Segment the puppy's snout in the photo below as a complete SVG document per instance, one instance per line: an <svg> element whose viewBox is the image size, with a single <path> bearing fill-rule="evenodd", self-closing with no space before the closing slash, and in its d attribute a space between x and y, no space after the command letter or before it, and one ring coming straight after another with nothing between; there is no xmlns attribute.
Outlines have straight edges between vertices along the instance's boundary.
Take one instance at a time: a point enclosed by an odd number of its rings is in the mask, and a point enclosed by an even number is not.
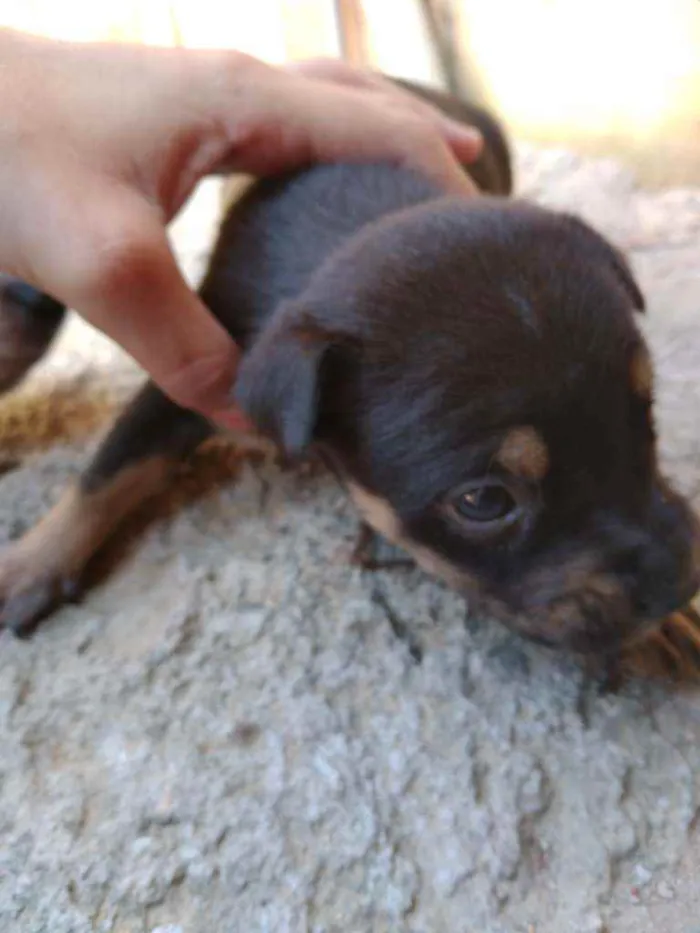
<svg viewBox="0 0 700 933"><path fill-rule="evenodd" d="M554 648L572 650L586 654L605 653L618 650L623 643L633 636L635 631L630 602L622 586L613 577L593 573L582 578L575 588L567 589L565 581L557 571L552 571L550 582L555 584L549 596L538 592L540 586L532 580L521 594L522 599L505 603L501 600L491 600L488 605L491 614L515 631L533 641Z"/></svg>
<svg viewBox="0 0 700 933"><path fill-rule="evenodd" d="M660 485L654 492L643 514L636 514L634 522L618 514L602 513L592 526L595 530L581 549L572 550L566 555L556 550L501 594L499 617L526 636L550 645L590 653L615 651L672 613L687 606L700 588L700 523L686 502L678 495Z"/></svg>
<svg viewBox="0 0 700 933"><path fill-rule="evenodd" d="M686 561L676 561L671 553L657 546L641 547L620 557L617 562L616 569L630 595L633 615L640 623L658 619L686 605L692 598L700 587L700 579L697 568L693 565L685 566Z"/></svg>
<svg viewBox="0 0 700 933"><path fill-rule="evenodd" d="M653 494L646 528L640 538L634 543L620 549L613 562L614 572L623 583L630 597L634 619L640 623L659 620L670 613L686 606L700 589L700 523L689 507L681 497L664 487L659 487Z"/></svg>

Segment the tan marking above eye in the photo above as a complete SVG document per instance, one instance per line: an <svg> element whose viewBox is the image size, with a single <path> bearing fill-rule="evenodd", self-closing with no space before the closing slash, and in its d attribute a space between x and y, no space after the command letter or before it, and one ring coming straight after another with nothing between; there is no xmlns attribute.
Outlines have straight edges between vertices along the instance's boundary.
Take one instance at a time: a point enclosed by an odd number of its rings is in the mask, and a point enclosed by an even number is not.
<svg viewBox="0 0 700 933"><path fill-rule="evenodd" d="M549 468L549 455L547 447L543 439L533 427L527 426L512 429L505 437L496 455L496 461L507 470L515 475L526 479L537 480L544 478Z"/></svg>
<svg viewBox="0 0 700 933"><path fill-rule="evenodd" d="M638 349L634 354L631 361L629 373L631 386L634 393L644 400L651 400L654 378L653 365L649 354L646 349Z"/></svg>

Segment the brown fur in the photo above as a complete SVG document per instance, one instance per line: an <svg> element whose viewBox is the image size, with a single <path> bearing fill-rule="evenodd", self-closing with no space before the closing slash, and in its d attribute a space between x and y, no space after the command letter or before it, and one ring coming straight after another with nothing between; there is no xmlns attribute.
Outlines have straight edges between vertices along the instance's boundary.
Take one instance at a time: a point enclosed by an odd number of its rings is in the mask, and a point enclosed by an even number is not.
<svg viewBox="0 0 700 933"><path fill-rule="evenodd" d="M549 465L549 457L545 443L534 428L528 427L511 429L504 439L496 455L496 460L501 466L515 475L528 479L538 481L545 478Z"/></svg>

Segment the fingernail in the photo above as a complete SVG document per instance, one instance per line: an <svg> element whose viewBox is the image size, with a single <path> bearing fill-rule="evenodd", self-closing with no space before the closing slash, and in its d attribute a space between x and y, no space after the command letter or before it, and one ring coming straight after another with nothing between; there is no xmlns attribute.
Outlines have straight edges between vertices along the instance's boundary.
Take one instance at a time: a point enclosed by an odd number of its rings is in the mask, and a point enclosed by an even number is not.
<svg viewBox="0 0 700 933"><path fill-rule="evenodd" d="M452 117L447 117L444 122L449 129L460 135L464 135L481 138L481 132L475 125Z"/></svg>
<svg viewBox="0 0 700 933"><path fill-rule="evenodd" d="M483 144L483 138L482 134L478 128L472 126L468 126L451 120L448 124L448 128L450 136L453 140L468 143L473 146L477 146L481 147Z"/></svg>
<svg viewBox="0 0 700 933"><path fill-rule="evenodd" d="M253 425L238 408L233 407L216 411L212 415L212 420L226 430L231 431L249 433L255 433L255 429Z"/></svg>

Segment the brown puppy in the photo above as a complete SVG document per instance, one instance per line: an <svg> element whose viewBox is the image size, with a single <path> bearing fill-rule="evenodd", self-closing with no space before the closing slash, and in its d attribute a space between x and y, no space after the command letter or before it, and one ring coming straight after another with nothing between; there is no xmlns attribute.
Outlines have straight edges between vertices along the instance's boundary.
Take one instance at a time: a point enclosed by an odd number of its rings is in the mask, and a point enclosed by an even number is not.
<svg viewBox="0 0 700 933"><path fill-rule="evenodd" d="M246 350L235 395L257 426L292 457L315 446L346 484L365 522L409 552L423 567L483 600L504 622L531 638L585 652L610 653L689 599L698 587L698 527L689 509L658 475L651 409L652 375L647 351L634 319L644 302L623 257L600 236L575 218L512 201L509 151L498 125L479 109L429 93L454 115L481 127L487 143L483 158L470 170L485 196L477 199L444 198L429 183L401 169L384 166L323 166L255 185L228 214L200 291L205 302ZM14 632L25 633L56 604L75 592L87 561L123 517L164 484L169 466L188 455L214 430L202 417L179 408L148 384L115 426L81 479L48 516L0 559L1 619Z"/></svg>

